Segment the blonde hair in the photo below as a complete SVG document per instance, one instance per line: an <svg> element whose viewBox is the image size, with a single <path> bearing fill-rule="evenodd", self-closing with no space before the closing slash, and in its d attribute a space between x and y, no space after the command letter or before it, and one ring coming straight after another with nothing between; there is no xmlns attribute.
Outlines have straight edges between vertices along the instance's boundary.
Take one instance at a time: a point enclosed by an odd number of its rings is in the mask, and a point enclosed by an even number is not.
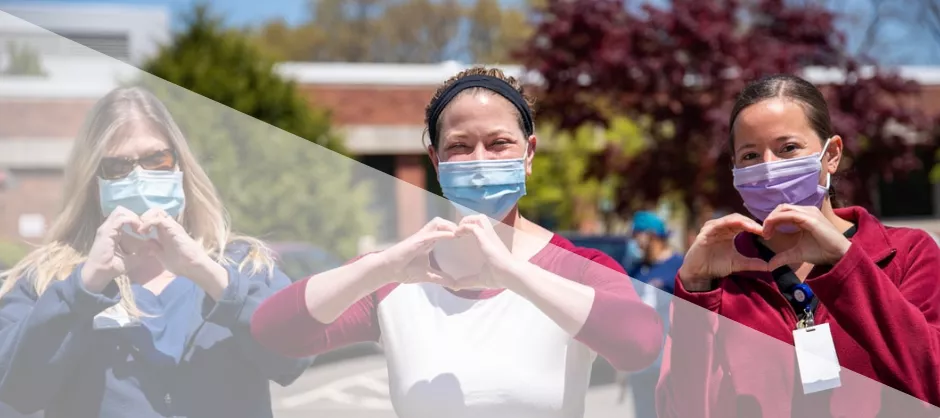
<svg viewBox="0 0 940 418"><path fill-rule="evenodd" d="M32 281L38 295L42 294L54 280L64 280L86 259L96 236L96 231L104 219L100 205L96 178L100 162L107 149L123 138L121 134L129 128L145 128L167 140L178 156L179 169L184 172L183 185L186 203L179 221L186 230L214 259L224 264L234 263L226 255L226 246L236 241L248 245L247 255L238 266L241 270L250 265L252 274L256 274L266 269L272 273L274 263L269 251L261 241L232 234L228 217L220 198L207 175L197 162L182 133L166 108L153 94L139 87L117 88L95 104L75 142L64 171L65 184L61 211L51 225L43 244L9 270L0 274L0 297L9 292L19 280L27 279ZM136 305L127 275L123 275L115 279L121 294L121 305L130 315L139 316L143 314Z"/></svg>

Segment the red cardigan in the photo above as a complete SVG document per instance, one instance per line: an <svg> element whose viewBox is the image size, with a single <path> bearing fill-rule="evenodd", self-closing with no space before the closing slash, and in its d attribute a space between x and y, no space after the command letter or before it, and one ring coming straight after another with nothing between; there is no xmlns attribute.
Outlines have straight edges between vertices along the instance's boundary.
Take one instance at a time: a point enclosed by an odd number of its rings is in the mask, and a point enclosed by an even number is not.
<svg viewBox="0 0 940 418"><path fill-rule="evenodd" d="M798 373L792 335L797 319L794 311L775 285L769 272L744 272L719 280L715 291L690 293L676 280L676 297L672 309L672 330L667 344L657 392L657 407L660 418L799 417L891 417L940 416L940 409L927 404L940 405L940 248L926 232L917 229L884 227L873 215L858 207L836 210L837 215L859 226L847 255L828 271L816 268L806 281L820 301L815 317L817 324L829 323L842 371L840 388L804 396ZM758 257L752 236L741 234L734 244L744 256Z"/></svg>

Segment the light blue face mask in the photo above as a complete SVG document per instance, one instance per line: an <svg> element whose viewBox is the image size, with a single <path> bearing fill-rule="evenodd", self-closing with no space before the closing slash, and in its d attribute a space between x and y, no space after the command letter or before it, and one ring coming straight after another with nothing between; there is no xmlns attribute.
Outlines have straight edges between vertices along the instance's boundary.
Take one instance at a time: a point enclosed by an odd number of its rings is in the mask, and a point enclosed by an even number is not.
<svg viewBox="0 0 940 418"><path fill-rule="evenodd" d="M183 173L179 171L168 171L146 170L137 168L124 178L111 180L98 179L100 204L104 215L109 216L119 205L140 216L150 209L157 208L163 209L171 217L178 218L185 206L185 196L183 186ZM142 236L129 228L125 226L124 232L141 239L156 238L155 231L151 231L147 236Z"/></svg>
<svg viewBox="0 0 940 418"><path fill-rule="evenodd" d="M463 216L480 213L499 221L503 220L526 192L526 175L525 166L528 144L528 140L523 158L496 160L482 160L447 162L438 162L438 176L444 197L452 202Z"/></svg>
<svg viewBox="0 0 940 418"><path fill-rule="evenodd" d="M632 263L642 262L645 257L645 254L635 239L630 239L628 243L628 250L630 259Z"/></svg>

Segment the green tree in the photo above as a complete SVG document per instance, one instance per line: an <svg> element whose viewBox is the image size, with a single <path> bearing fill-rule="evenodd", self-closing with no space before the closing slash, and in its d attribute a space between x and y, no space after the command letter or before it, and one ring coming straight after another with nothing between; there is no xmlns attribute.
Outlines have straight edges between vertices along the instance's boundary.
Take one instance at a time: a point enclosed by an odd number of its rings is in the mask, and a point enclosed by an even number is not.
<svg viewBox="0 0 940 418"><path fill-rule="evenodd" d="M40 56L37 52L25 45L19 45L13 42L9 42L7 46L8 63L0 74L9 75L23 75L40 76L45 74L42 65Z"/></svg>
<svg viewBox="0 0 940 418"><path fill-rule="evenodd" d="M467 48L469 53L477 63L507 63L513 61L513 52L524 44L532 33L532 27L528 24L525 10L516 8L508 8L501 5L499 0L477 0L467 13L468 24L470 28Z"/></svg>
<svg viewBox="0 0 940 418"><path fill-rule="evenodd" d="M297 91L294 84L280 78L273 70L273 64L242 32L226 29L201 5L190 16L184 29L151 61L144 66L146 71L173 84L146 77L142 83L161 98L171 111L224 200L237 231L269 240L299 240L315 243L344 256L355 254L358 240L362 235L374 233L375 221L369 212L370 183L354 179L355 162L329 149L340 149L339 138L331 131L327 113L311 109ZM295 138L292 133L316 144Z"/></svg>
<svg viewBox="0 0 940 418"><path fill-rule="evenodd" d="M31 248L29 246L22 242L11 240L0 240L0 271L13 266L14 265L27 255Z"/></svg>
<svg viewBox="0 0 940 418"><path fill-rule="evenodd" d="M305 25L297 27L290 27L284 19L276 19L267 23L252 35L252 39L256 42L258 48L271 59L278 62L298 59L302 57L311 57L315 55L314 48L320 44L319 40L323 37L323 32L311 25Z"/></svg>
<svg viewBox="0 0 940 418"><path fill-rule="evenodd" d="M184 31L177 33L169 44L161 48L159 55L145 64L143 69L149 73L246 114L308 140L338 151L342 149L341 142L328 131L328 114L324 111L311 108L299 93L294 82L286 80L276 75L273 70L275 62L258 50L255 44L238 31L225 28L222 21L211 14L207 6L199 4L186 18Z"/></svg>
<svg viewBox="0 0 940 418"><path fill-rule="evenodd" d="M309 0L308 5L311 19L295 27L289 27L281 20L271 21L255 33L254 37L262 47L277 59L324 62L438 62L448 58L458 49L456 38L463 19L463 8L458 0Z"/></svg>
<svg viewBox="0 0 940 418"><path fill-rule="evenodd" d="M295 27L288 27L283 20L272 21L255 31L254 37L263 48L279 60L330 62L363 62L434 63L451 59L506 63L512 61L511 51L523 44L531 31L524 8L503 7L498 0L480 0L466 6L459 0L309 0L310 20ZM465 26L468 30L467 35L460 33Z"/></svg>
<svg viewBox="0 0 940 418"><path fill-rule="evenodd" d="M588 226L598 219L601 202L613 200L615 191L620 183L627 180L612 176L596 176L592 168L596 160L603 157L605 149L616 149L625 156L637 155L645 146L640 128L627 118L615 118L607 129L585 125L574 130L563 131L552 128L539 129L539 151L533 161L533 173L527 182L527 197L520 201L520 211L535 219L552 219L557 223L556 227L561 230L578 230ZM609 218L606 223L609 227L612 223Z"/></svg>

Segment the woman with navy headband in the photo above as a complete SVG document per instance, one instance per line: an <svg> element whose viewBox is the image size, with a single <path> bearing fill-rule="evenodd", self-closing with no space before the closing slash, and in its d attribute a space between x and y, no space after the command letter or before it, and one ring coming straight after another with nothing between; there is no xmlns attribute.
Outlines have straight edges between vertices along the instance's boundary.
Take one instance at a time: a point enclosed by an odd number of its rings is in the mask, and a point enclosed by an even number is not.
<svg viewBox="0 0 940 418"><path fill-rule="evenodd" d="M940 406L940 248L926 232L916 229L887 227L861 207L834 208L831 181L843 157L843 139L833 131L826 101L816 86L793 75L766 76L746 86L734 106L729 122L734 184L752 218L737 213L707 222L686 255L675 282L675 296L672 317L657 393L658 415L665 418L710 417L925 417L925 402ZM937 408L926 416L938 417ZM709 316L702 308L718 314Z"/></svg>
<svg viewBox="0 0 940 418"><path fill-rule="evenodd" d="M512 417L582 417L592 362L599 353L619 370L634 371L650 365L661 351L663 331L659 315L640 300L620 265L600 252L580 247L518 215L517 202L525 193L525 178L530 175L536 146L531 105L518 81L496 69L470 68L443 84L427 107L426 120L430 141L428 149L444 193L462 215L457 223L437 218L412 236L384 251L363 256L344 266L303 280L276 294L259 308L252 321L253 335L272 351L301 358L359 342L380 342L388 364L391 400L399 417Z"/></svg>

